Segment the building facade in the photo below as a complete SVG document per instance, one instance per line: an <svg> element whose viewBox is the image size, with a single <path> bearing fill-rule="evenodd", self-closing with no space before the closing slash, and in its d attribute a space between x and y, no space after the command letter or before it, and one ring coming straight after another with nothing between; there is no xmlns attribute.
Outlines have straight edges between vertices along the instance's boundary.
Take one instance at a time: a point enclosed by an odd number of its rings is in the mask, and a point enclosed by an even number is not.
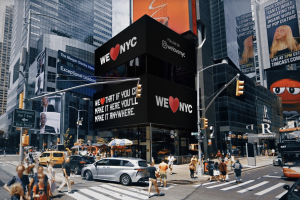
<svg viewBox="0 0 300 200"><path fill-rule="evenodd" d="M2 31L1 36L2 34L2 41L0 45L0 114L2 114L6 111L7 93L9 81L9 65L10 59L11 41L12 33L13 13L13 6L6 6L5 11L3 15L3 24Z"/></svg>

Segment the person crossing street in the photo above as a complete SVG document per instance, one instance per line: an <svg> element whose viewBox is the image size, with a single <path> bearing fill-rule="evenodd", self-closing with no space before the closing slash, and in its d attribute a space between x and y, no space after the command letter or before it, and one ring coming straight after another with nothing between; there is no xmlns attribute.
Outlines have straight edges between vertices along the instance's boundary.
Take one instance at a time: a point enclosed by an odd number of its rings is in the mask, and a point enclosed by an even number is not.
<svg viewBox="0 0 300 200"><path fill-rule="evenodd" d="M72 193L70 179L69 180L70 172L71 172L69 164L70 160L70 158L67 158L63 164L63 166L62 166L64 178L62 183L58 189L56 190L59 192L61 192L62 189L65 185L66 183L68 188L68 193Z"/></svg>
<svg viewBox="0 0 300 200"><path fill-rule="evenodd" d="M154 164L152 161L150 164L149 170L148 168L149 172L149 186L148 190L149 194L148 198L151 198L151 194L150 196L152 184L155 186L156 191L158 195L159 196L160 196L160 192L158 187L157 184L157 179L156 177L158 172L154 166Z"/></svg>
<svg viewBox="0 0 300 200"><path fill-rule="evenodd" d="M219 166L220 174L221 181L225 182L227 171L227 166L225 162L224 163L224 159L222 159L222 161Z"/></svg>
<svg viewBox="0 0 300 200"><path fill-rule="evenodd" d="M173 156L172 155L171 153L170 156L168 158L168 164L170 171L171 176L173 173L172 173L174 161L175 160Z"/></svg>
<svg viewBox="0 0 300 200"><path fill-rule="evenodd" d="M167 172L168 166L164 161L163 159L159 165L160 175L160 182L162 187L164 185L165 188L167 185Z"/></svg>
<svg viewBox="0 0 300 200"><path fill-rule="evenodd" d="M237 184L241 183L240 179L241 181L241 169L243 169L243 167L241 163L240 163L238 159L237 159L235 163L234 163L232 167L234 168L234 171L236 175L236 182Z"/></svg>

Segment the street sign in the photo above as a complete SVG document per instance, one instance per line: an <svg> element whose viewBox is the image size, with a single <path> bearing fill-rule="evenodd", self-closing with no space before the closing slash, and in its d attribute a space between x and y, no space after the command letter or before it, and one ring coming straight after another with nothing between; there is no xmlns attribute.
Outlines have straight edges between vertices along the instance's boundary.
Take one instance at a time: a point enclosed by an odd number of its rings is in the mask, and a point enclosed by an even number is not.
<svg viewBox="0 0 300 200"><path fill-rule="evenodd" d="M191 135L194 136L198 135L198 132L191 132Z"/></svg>
<svg viewBox="0 0 300 200"><path fill-rule="evenodd" d="M20 109L16 109L14 110L13 121L13 126L16 127L30 128L34 128L35 126L35 111L29 110Z"/></svg>

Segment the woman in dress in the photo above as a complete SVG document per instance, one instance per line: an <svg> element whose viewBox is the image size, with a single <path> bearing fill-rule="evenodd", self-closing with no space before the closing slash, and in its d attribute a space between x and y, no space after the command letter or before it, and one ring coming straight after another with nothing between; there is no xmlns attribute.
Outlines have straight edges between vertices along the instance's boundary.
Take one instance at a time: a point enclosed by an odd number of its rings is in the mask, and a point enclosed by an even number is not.
<svg viewBox="0 0 300 200"><path fill-rule="evenodd" d="M51 160L49 164L48 170L48 174L50 189L51 195L49 196L53 197L53 192L55 191L56 187L55 176L55 172L53 166L54 166L54 162Z"/></svg>

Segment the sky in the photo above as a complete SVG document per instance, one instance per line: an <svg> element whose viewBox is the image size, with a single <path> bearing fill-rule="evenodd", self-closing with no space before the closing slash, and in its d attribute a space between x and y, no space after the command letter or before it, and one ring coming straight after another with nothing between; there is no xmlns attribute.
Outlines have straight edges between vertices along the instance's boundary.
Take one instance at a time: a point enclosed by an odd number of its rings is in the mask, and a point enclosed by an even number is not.
<svg viewBox="0 0 300 200"><path fill-rule="evenodd" d="M129 25L129 1L131 0L112 0L112 8L113 6L112 15L112 22L113 20L112 26L112 30L113 34L111 35L115 36L117 34ZM0 0L0 29L2 33L2 22L3 14L5 10L6 5L13 5L14 1L15 0ZM1 34L0 36L1 38Z"/></svg>
<svg viewBox="0 0 300 200"><path fill-rule="evenodd" d="M3 19L3 15L5 11L6 6L8 5L12 5L14 4L14 0L0 0L0 41L2 41L2 30L3 32L2 27L3 26L2 23Z"/></svg>

